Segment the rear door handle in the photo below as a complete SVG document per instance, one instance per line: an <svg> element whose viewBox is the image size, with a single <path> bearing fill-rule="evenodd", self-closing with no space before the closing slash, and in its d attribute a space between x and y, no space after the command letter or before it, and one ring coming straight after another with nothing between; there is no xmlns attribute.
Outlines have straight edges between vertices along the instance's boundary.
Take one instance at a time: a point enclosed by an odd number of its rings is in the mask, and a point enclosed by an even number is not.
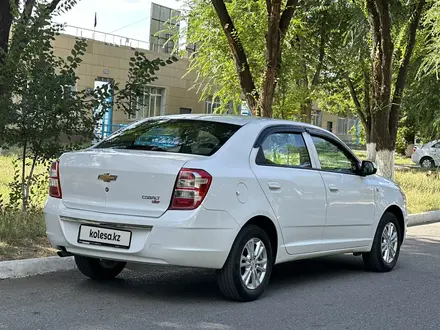
<svg viewBox="0 0 440 330"><path fill-rule="evenodd" d="M268 182L268 185L269 189L273 190L277 190L281 189L281 187L279 183L277 182Z"/></svg>
<svg viewBox="0 0 440 330"><path fill-rule="evenodd" d="M329 184L328 187L331 192L337 192L339 190L337 186L333 184Z"/></svg>

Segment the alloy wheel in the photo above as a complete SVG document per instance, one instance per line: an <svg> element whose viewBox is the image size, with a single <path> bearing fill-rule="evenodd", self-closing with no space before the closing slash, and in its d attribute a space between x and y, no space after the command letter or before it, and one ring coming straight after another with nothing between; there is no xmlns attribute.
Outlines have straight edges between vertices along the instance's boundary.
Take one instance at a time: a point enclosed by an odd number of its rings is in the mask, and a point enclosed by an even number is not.
<svg viewBox="0 0 440 330"><path fill-rule="evenodd" d="M396 226L390 221L384 228L381 238L381 251L382 257L385 262L389 264L393 262L395 258L397 252L398 246L398 232Z"/></svg>
<svg viewBox="0 0 440 330"><path fill-rule="evenodd" d="M262 283L266 275L267 269L267 251L263 241L258 238L251 238L245 245L242 251L241 256L240 265L241 279L244 285L247 289L254 290Z"/></svg>
<svg viewBox="0 0 440 330"><path fill-rule="evenodd" d="M428 159L424 159L421 164L421 167L424 168L431 168L432 166L432 162L431 160L427 158Z"/></svg>

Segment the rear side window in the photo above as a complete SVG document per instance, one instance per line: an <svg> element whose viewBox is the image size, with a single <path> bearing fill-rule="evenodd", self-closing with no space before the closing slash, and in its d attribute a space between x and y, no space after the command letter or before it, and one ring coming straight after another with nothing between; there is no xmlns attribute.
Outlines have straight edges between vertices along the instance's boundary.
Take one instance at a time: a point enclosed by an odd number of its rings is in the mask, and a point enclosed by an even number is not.
<svg viewBox="0 0 440 330"><path fill-rule="evenodd" d="M144 150L190 154L210 156L220 149L240 127L239 125L228 124L224 123L204 121L160 118L149 120L135 124L108 138L95 147L103 150L104 148L118 149Z"/></svg>

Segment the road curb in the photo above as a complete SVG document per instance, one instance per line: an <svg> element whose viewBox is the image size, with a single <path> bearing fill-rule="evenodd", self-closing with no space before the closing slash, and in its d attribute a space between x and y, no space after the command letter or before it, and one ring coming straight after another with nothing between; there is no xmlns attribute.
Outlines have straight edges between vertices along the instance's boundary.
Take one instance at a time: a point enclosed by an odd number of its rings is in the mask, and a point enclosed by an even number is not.
<svg viewBox="0 0 440 330"><path fill-rule="evenodd" d="M5 279L18 278L44 274L52 272L70 270L75 268L73 257L65 257L63 258L56 256L52 257L40 258L17 260L5 261L0 262L0 280Z"/></svg>
<svg viewBox="0 0 440 330"><path fill-rule="evenodd" d="M0 280L3 279L19 278L37 275L40 275L52 272L61 271L65 271L74 269L75 265L73 257L67 257L61 258L57 256L52 257L6 261L0 262ZM436 211L432 211L415 214L410 214L408 217L408 227L423 225L440 221L440 210Z"/></svg>
<svg viewBox="0 0 440 330"><path fill-rule="evenodd" d="M416 214L410 214L408 217L408 227L438 222L440 221L440 210L436 210L436 211L425 212Z"/></svg>

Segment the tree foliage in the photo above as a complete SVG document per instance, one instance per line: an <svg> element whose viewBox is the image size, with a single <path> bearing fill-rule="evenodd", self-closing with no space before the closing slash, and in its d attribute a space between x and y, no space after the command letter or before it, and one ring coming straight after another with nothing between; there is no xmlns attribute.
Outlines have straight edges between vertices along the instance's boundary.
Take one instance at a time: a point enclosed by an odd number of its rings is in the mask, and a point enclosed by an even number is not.
<svg viewBox="0 0 440 330"><path fill-rule="evenodd" d="M113 96L115 109L133 113L133 104L144 91L144 86L157 79L156 74L161 67L177 61L175 57L164 60L160 58L148 60L143 52L135 52L129 63L130 67L126 83L121 88L118 84L104 85L90 93L86 90L77 90L76 86L79 79L77 72L87 48L87 40L77 39L70 55L65 58L57 57L51 45L63 27L52 22L53 14L45 4L37 4L34 8L34 13L28 20L25 27L19 21L14 28L14 39L27 40L25 45L17 44L11 40L8 52L3 59L3 63L0 67L0 86L4 86L3 93L9 96L0 98L0 147L14 147L20 150L19 162L15 162L15 171L14 180L11 184L10 207L19 208L24 211L33 205L31 196L35 187L47 184L47 173L35 174L35 168L39 165L47 166L49 162L65 151L79 148L93 139L95 128L106 110L109 97ZM62 143L62 136L70 140L75 136L76 142ZM33 29L26 29L29 24Z"/></svg>
<svg viewBox="0 0 440 330"><path fill-rule="evenodd" d="M274 86L276 86L273 97L272 116L287 119L310 121L312 105L317 102L321 90L320 86L329 66L327 55L329 48L335 47L340 42L345 9L341 8L341 1L314 1L299 1L292 19L283 37ZM186 21L187 26L182 33L188 43L197 45L197 51L190 61L190 70L197 73L198 78L194 87L202 92L201 98L205 99L212 95L219 98L225 106L231 100L239 104L246 94L240 83L240 77L226 37L212 4L208 1L188 0L184 3L188 9L179 19ZM267 40L269 33L267 7L266 0L251 1L236 0L224 2L236 30L235 34L246 57L255 91L254 95L259 97L264 86L268 64L267 59Z"/></svg>
<svg viewBox="0 0 440 330"><path fill-rule="evenodd" d="M266 116L272 116L272 105L282 66L283 53L287 44L287 36L299 23L294 16L298 1L294 0L253 1L237 0L230 1L214 0L209 2L200 0L187 0L185 4L189 10L184 12L181 19L187 22L187 27L183 33L187 43L198 45L197 52L191 59L190 70L196 72L198 76L195 87L202 92L202 99L213 95L221 100L224 106L230 101L240 104L243 97L253 111Z"/></svg>
<svg viewBox="0 0 440 330"><path fill-rule="evenodd" d="M435 0L427 0L428 7L423 17L423 22L424 34L426 43L425 48L425 55L418 75L429 75L434 73L438 79L439 75L440 69L440 2Z"/></svg>
<svg viewBox="0 0 440 330"><path fill-rule="evenodd" d="M17 48L19 47L23 50L30 39L27 33L28 31L31 35L34 29L38 27L33 19L39 12L44 11L49 14L58 15L68 11L80 0L53 0L49 1L29 0L4 0L0 2L0 64L2 64L5 56L8 52L11 44ZM21 33L16 33L15 28L19 28ZM12 40L9 39L12 34ZM19 56L19 52L15 55Z"/></svg>

